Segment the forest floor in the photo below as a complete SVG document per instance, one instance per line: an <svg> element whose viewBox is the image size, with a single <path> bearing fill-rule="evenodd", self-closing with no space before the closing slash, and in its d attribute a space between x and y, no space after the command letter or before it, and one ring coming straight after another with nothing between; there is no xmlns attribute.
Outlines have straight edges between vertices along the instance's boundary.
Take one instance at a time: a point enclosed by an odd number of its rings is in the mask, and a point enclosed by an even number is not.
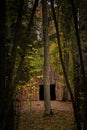
<svg viewBox="0 0 87 130"><path fill-rule="evenodd" d="M28 101L24 102L21 103L20 115L19 126L18 130L72 130L72 128L74 125L74 118L72 104L71 102L65 102L55 101L51 101L51 103L53 114L52 116L45 117L43 116L44 110L44 102L42 101L34 101L31 103Z"/></svg>

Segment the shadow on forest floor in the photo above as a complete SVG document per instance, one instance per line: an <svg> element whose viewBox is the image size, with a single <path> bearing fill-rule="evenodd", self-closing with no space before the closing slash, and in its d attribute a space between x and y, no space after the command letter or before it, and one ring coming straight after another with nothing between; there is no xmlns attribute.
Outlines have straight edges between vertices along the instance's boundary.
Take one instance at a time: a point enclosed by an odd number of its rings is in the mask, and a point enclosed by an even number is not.
<svg viewBox="0 0 87 130"><path fill-rule="evenodd" d="M48 117L43 117L44 107L44 103L39 101L33 102L32 103L32 112L30 112L30 106L29 102L22 102L21 112L20 116L19 125L19 129L17 130L71 130L72 124L73 126L74 119L72 106L71 102L66 102L52 101L51 104L53 112L53 115Z"/></svg>

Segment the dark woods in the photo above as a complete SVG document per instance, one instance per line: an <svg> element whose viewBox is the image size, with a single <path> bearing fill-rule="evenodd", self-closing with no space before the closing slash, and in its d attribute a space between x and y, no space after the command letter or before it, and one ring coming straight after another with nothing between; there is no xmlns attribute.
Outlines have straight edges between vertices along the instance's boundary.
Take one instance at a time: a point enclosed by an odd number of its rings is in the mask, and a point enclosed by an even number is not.
<svg viewBox="0 0 87 130"><path fill-rule="evenodd" d="M87 54L86 50L87 46L87 37L86 39L87 31L87 27L86 22L87 18L86 14L87 10L87 3L85 0L81 0L80 2L76 0L62 0L64 1L59 0L59 1L55 0L47 1L45 0L45 3L38 0L33 1L21 0L16 1L14 0L2 0L4 1L0 1L0 130L17 130L17 126L15 116L15 112L14 108L16 101L15 94L16 96L16 88L20 81L29 79L32 74L31 75L30 70L34 68L31 66L29 66L29 73L26 79L26 76L27 70L25 74L25 69L28 70L25 66L25 57L29 51L31 55L31 53L32 47L40 48L39 42L35 45L33 41L38 41L36 31L38 27L35 26L38 22L38 21L36 17L38 5L42 4L43 10L43 40L42 38L44 45L49 42L50 41L49 34L49 25L47 25L49 19L48 19L47 15L51 13L51 18L54 22L54 27L56 31L56 37L55 37L58 45L59 55L60 60L63 72L63 74L65 82L65 86L69 92L70 94L74 112L75 120L76 125L78 130L87 130L87 74ZM64 48L68 48L70 48L69 49L72 55L73 75L72 85L69 81L70 81L69 76L69 63L70 65L69 53L68 49L66 49L63 53L63 48L61 42L61 34L62 32L62 37L64 44ZM49 81L46 81L45 79L49 80L49 76L44 78L45 86L46 84L49 88ZM48 105L50 109L46 108L47 112L49 113L51 108L49 103L48 104ZM50 99L49 95L44 99L49 102ZM43 4L46 4L47 8L46 12L47 14L44 13L45 7ZM47 58L48 53L45 53L45 58ZM49 69L49 63L47 63L44 67L48 66ZM50 44L46 44L48 48L49 45ZM48 72L49 73L44 76L47 76L50 73ZM48 92L49 90L50 89L46 90ZM41 9L40 7L40 11L41 13ZM45 14L46 17L44 17ZM50 9L51 11L48 10Z"/></svg>

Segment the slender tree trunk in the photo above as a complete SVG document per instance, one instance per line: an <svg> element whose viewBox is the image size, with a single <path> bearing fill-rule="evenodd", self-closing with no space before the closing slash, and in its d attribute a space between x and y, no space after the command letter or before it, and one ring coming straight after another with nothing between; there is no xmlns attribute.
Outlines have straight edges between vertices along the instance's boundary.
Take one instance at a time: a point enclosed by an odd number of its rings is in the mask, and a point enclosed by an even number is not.
<svg viewBox="0 0 87 130"><path fill-rule="evenodd" d="M43 36L44 50L44 101L45 111L45 115L50 115L51 114L51 110L50 97L50 78L49 74L50 70L49 59L49 45L48 30L48 22L47 7L47 0L42 0L42 10L43 24Z"/></svg>
<svg viewBox="0 0 87 130"><path fill-rule="evenodd" d="M86 79L85 89L83 89L85 94L84 94L85 96L84 99L85 97L84 101L84 105L83 109L84 115L84 130L86 130L87 128L87 104L86 106L87 102L87 54L86 56L87 52L87 12L86 14L87 10L87 1L86 0L82 0L78 2L79 4L78 9L79 7L79 23L80 35L82 43L81 42L82 49L83 59L85 71Z"/></svg>
<svg viewBox="0 0 87 130"><path fill-rule="evenodd" d="M59 51L59 52L61 63L63 70L64 77L66 82L67 86L68 89L70 94L73 107L75 120L77 125L77 129L80 130L82 129L79 129L78 118L79 120L77 113L75 101L73 95L70 84L68 80L68 79L65 68L63 59L61 47L60 40L59 30L58 23L56 19L55 8L54 10L53 0L51 0L52 11L53 13L54 21L56 30L58 43Z"/></svg>
<svg viewBox="0 0 87 130"><path fill-rule="evenodd" d="M62 15L64 16L61 16L62 23L61 24L61 28L63 32L64 42L64 47L63 45L64 53L64 60L65 70L68 77L69 73L69 51L70 37L70 31L71 17L71 13L70 9L69 2L68 0L65 0L62 5L63 10L62 11ZM66 82L64 80L64 87L63 100L68 100L68 91Z"/></svg>
<svg viewBox="0 0 87 130"><path fill-rule="evenodd" d="M82 84L83 92L84 94L83 95L84 101L82 102L84 102L82 107L83 111L83 129L86 130L87 128L87 104L86 106L87 102L87 83L85 71L85 66L84 65L82 51L81 42L79 34L78 26L77 15L75 8L74 0L73 0L69 2L71 2L71 3L73 15L74 20L75 30L76 37L78 50L79 58L81 70L81 74Z"/></svg>
<svg viewBox="0 0 87 130"><path fill-rule="evenodd" d="M68 40L65 40L64 47L65 51L64 52L64 63L67 76L68 76L69 72L69 52L67 51L68 45ZM64 83L63 94L63 99L61 100L66 101L68 100L68 90L66 85L67 85L64 79ZM66 30L66 32L67 32L67 31Z"/></svg>
<svg viewBox="0 0 87 130"><path fill-rule="evenodd" d="M81 106L82 108L81 103L81 99L82 95L79 94L83 94L81 92L81 79L80 74L81 70L80 72L80 66L79 57L77 51L76 40L75 36L73 37L72 38L72 48L71 52L72 50L73 64L73 75L74 79L73 77L74 87L74 96L76 107L77 114L78 116L78 121L77 119L78 125L78 129L81 130L82 129L81 122L82 122L81 119Z"/></svg>

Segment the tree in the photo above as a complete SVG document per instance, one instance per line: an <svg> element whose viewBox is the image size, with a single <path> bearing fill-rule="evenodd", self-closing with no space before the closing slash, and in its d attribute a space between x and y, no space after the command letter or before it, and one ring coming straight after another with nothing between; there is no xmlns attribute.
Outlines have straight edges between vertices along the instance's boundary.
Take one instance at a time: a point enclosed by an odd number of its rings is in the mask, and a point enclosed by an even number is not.
<svg viewBox="0 0 87 130"><path fill-rule="evenodd" d="M26 45L22 46L24 44L20 45L23 47L22 53L22 54L20 57L20 61L18 64L18 66L16 66L17 62L18 51L18 47L21 40L21 32L23 19L24 4L24 0L20 1L22 0L17 1L17 5L15 8L12 8L11 9L12 12L12 9L14 9L14 12L12 13L16 13L15 17L14 19L12 14L11 16L9 13L11 13L10 10L9 10L10 6L9 4L16 5L14 3L14 1L7 1L3 0L5 1L0 1L0 18L1 16L0 23L0 38L1 46L0 46L2 51L0 53L0 129L3 130L14 130L14 106L13 108L14 98L16 97L14 97L17 84L18 84L22 70L23 64L24 59L27 46ZM34 16L35 12L36 12L36 8L38 5L38 0L36 0L32 8L32 10L29 19L28 27L25 33L26 33L27 39L29 39L28 38L30 31L30 30ZM14 30L11 31L11 35L12 37L8 39L7 29L9 23L10 28ZM23 39L23 42L24 40L26 44L29 41ZM7 13L9 16L9 20L6 19L8 18ZM12 25L16 25L14 27L14 29ZM13 19L13 23L11 20ZM9 7L8 9L8 5L9 5ZM16 12L15 11L16 9Z"/></svg>
<svg viewBox="0 0 87 130"><path fill-rule="evenodd" d="M84 1L81 0L81 2L78 2L79 14L80 15L79 18L80 16L79 21L79 29L81 44L82 51L83 61L84 69L85 73L85 77L84 76L83 77L81 73L81 81L83 84L82 79L83 81L84 80L84 83L85 81L84 89L82 89L82 93L85 93L83 94L84 100L81 100L82 104L81 104L83 107L83 113L82 111L83 116L84 120L83 118L84 126L84 130L87 129L87 105L86 107L87 101L87 68L86 70L87 66L87 55L86 54L87 50L86 52L87 44L87 37L86 39L87 31L87 24L86 26L87 18L86 12L87 10L87 1L83 0ZM86 79L85 80L84 79L85 78Z"/></svg>
<svg viewBox="0 0 87 130"><path fill-rule="evenodd" d="M82 95L80 95L81 97L79 98L83 97L82 103L83 101L82 105L83 121L82 120L83 124L82 128L85 130L87 129L87 124L86 120L87 116L87 111L86 113L87 109L86 105L87 101L87 87L85 86L87 83L85 71L84 61L83 60L83 56L81 42L79 31L78 27L77 14L75 9L75 5L74 1L70 1L72 6L73 17L74 19L75 31L77 43L79 57L80 67L81 71L80 69L81 73L80 71L81 75L80 79L81 77L81 82L82 82L81 86L82 92L81 90Z"/></svg>
<svg viewBox="0 0 87 130"><path fill-rule="evenodd" d="M1 16L0 23L0 50L1 48L0 55L0 105L1 103L0 108L0 127L2 130L2 124L3 122L3 127L5 125L3 121L2 123L3 118L4 114L4 110L3 109L5 105L5 96L4 98L5 94L6 88L5 90L6 86L5 87L6 79L5 75L6 71L6 56L7 52L6 43L6 34L7 30L6 23L6 0L2 1L0 1L0 18Z"/></svg>
<svg viewBox="0 0 87 130"><path fill-rule="evenodd" d="M56 28L57 38L58 43L59 51L60 58L63 71L64 76L67 86L68 89L70 94L73 107L75 119L77 125L77 129L79 130L80 127L79 126L78 122L79 118L77 112L77 110L74 98L71 88L68 78L66 72L64 63L63 58L61 47L60 40L59 29L59 25L58 27L59 23L57 22L56 15L53 1L51 0L51 4L53 15L55 27Z"/></svg>
<svg viewBox="0 0 87 130"><path fill-rule="evenodd" d="M61 7L62 5L61 16L60 15L61 22L60 20L61 25L59 26L61 26L61 30L63 33L63 40L64 38L63 46L62 50L64 50L64 60L65 68L67 76L69 76L69 57L70 43L70 27L71 21L70 23L71 19L71 13L70 8L69 1L65 0L62 4ZM66 85L67 85L65 81L64 80L65 85L64 83L63 96L63 100L68 100L68 90Z"/></svg>
<svg viewBox="0 0 87 130"><path fill-rule="evenodd" d="M9 40L8 42L7 27L7 1L5 0L4 1L0 1L0 18L1 16L0 23L0 47L1 51L0 52L0 129L3 130L11 130L13 126L13 120L11 115L10 114L14 115L12 113L12 111L9 112L11 113L8 113L8 108L9 104L8 100L9 94L9 89L7 85L7 75L8 63L7 65L8 61L7 63L8 55L8 51L9 49L8 44ZM12 106L10 106L9 110L13 110L12 109ZM10 120L10 125L9 123Z"/></svg>
<svg viewBox="0 0 87 130"><path fill-rule="evenodd" d="M49 45L48 30L48 17L47 13L48 15L47 6L47 0L42 0L42 10L43 24L43 36L44 50L44 99L45 113L43 114L48 115L52 114L51 113L51 109L50 98L50 79L49 74L50 70L49 59Z"/></svg>

